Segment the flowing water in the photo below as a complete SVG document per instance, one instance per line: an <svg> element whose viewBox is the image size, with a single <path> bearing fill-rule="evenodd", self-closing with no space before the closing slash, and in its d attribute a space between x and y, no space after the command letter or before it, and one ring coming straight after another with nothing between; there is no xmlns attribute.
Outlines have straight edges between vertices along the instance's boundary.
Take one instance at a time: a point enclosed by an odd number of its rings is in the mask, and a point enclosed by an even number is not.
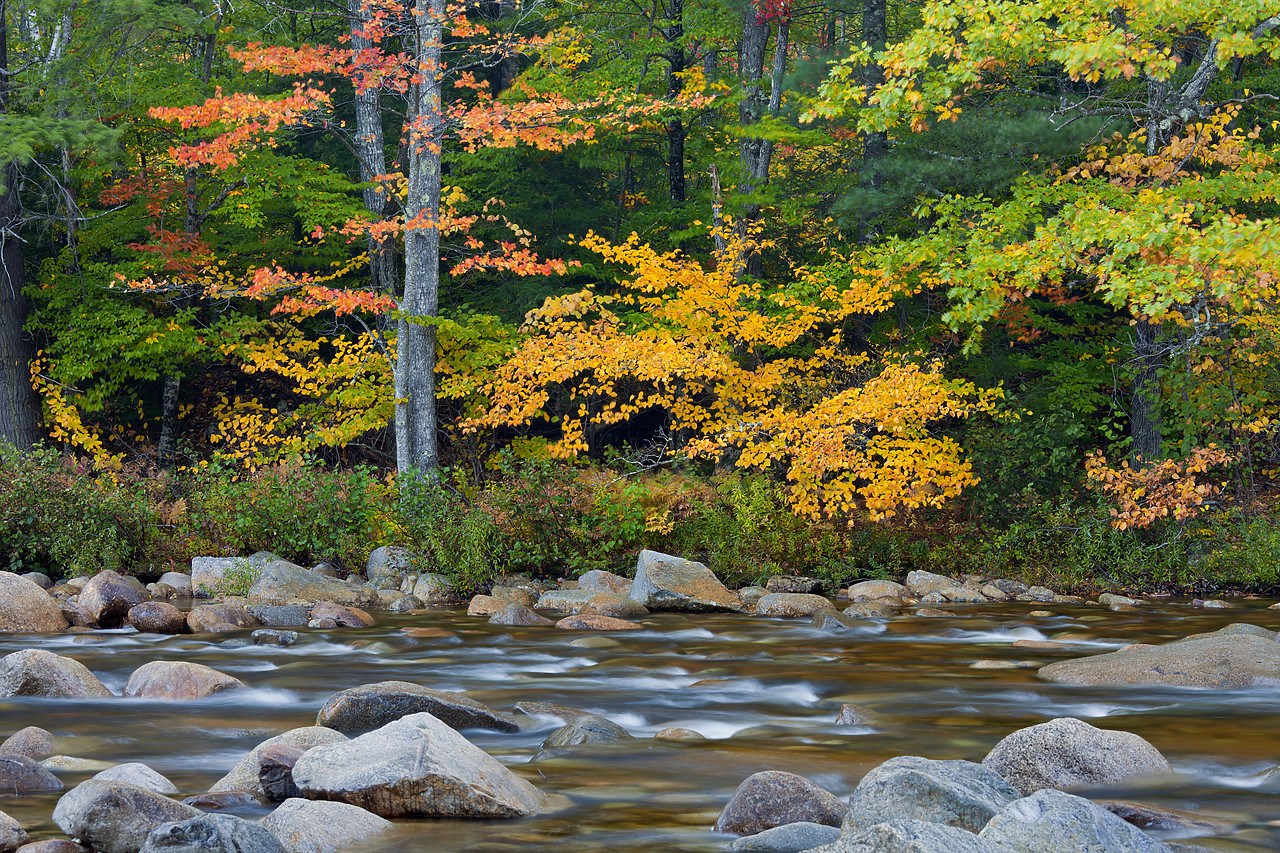
<svg viewBox="0 0 1280 853"><path fill-rule="evenodd" d="M133 669L152 660L190 660L240 677L251 688L185 704L135 700L8 699L0 702L0 733L38 724L57 735L59 753L112 762L142 761L172 779L185 792L203 792L258 742L290 728L314 724L316 712L333 692L363 683L398 679L467 694L502 711L521 701L553 702L604 715L625 727L637 740L602 746L583 746L537 757L540 743L561 722L533 716L516 735L469 730L468 737L552 797L546 814L520 821L404 820L369 851L722 851L729 837L711 831L716 816L744 777L767 768L798 773L843 797L872 766L899 754L980 760L994 743L1016 729L1065 715L1142 735L1160 749L1181 775L1175 781L1098 795L1188 810L1226 825L1225 833L1193 842L1216 851L1280 850L1280 758L1280 690L1274 687L1229 691L1135 687L1084 688L1039 682L1034 666L1141 641L1157 643L1241 621L1280 630L1280 613L1257 601L1232 611L1207 611L1169 601L1138 613L1114 613L1097 607L1027 604L954 606L962 618L900 618L837 634L816 631L805 621L730 615L654 615L647 630L612 635L493 626L457 610L403 617L381 614L378 628L306 632L293 648L247 646L245 634L163 637L121 631L44 637L0 635L0 654L37 646L81 660L118 694ZM0 808L18 818L36 838L61 836L50 818L57 794L0 799ZM857 703L875 712L864 726L835 726L841 703ZM691 743L652 740L652 733L671 725L694 729L710 740ZM1068 639L1072 648L1052 651L1013 646L1017 639ZM406 625L444 627L447 636L413 639L398 631ZM1020 669L973 669L978 660L1018 662ZM582 636L616 642L603 648L570 644ZM1029 617L1032 607L1051 607L1053 617ZM69 787L91 774L61 773Z"/></svg>

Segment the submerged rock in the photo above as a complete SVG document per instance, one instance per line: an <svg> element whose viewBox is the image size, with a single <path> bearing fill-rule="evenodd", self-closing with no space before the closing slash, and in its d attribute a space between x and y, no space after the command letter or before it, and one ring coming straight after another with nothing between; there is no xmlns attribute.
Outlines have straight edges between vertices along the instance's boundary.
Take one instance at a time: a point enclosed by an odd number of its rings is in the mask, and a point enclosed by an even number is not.
<svg viewBox="0 0 1280 853"><path fill-rule="evenodd" d="M594 613L579 613L581 614L566 617L555 623L555 627L564 630L621 631L643 629L643 625L630 621Z"/></svg>
<svg viewBox="0 0 1280 853"><path fill-rule="evenodd" d="M1020 853L1076 853L1096 851L1100 853L1170 853L1167 846L1089 800L1052 789L1046 789L1009 804L986 825L979 834L980 838L1002 844Z"/></svg>
<svg viewBox="0 0 1280 853"><path fill-rule="evenodd" d="M292 769L295 783L307 798L347 802L385 817L416 816L511 818L536 814L543 808L544 798L540 792L431 714L417 713L346 742L313 748L301 757Z"/></svg>
<svg viewBox="0 0 1280 853"><path fill-rule="evenodd" d="M899 819L928 821L977 832L1003 807L1018 798L1020 792L994 771L974 762L959 760L940 761L914 756L899 756L883 763L866 774L849 798L849 813L845 820L846 828L864 828L886 821Z"/></svg>
<svg viewBox="0 0 1280 853"><path fill-rule="evenodd" d="M541 749L550 749L594 743L610 743L633 738L624 728L601 716L585 713L571 719L565 725L549 734L541 744Z"/></svg>
<svg viewBox="0 0 1280 853"><path fill-rule="evenodd" d="M752 775L740 784L716 821L715 826L716 831L746 835L751 835L786 824L801 822L810 822L839 827L848 811L848 806L832 794L804 777L782 771L764 771Z"/></svg>
<svg viewBox="0 0 1280 853"><path fill-rule="evenodd" d="M42 649L28 649L9 654L0 660L0 697L33 696L87 698L104 698L114 695L89 670L77 661Z"/></svg>
<svg viewBox="0 0 1280 853"><path fill-rule="evenodd" d="M508 733L518 731L518 725L506 716L462 693L435 690L404 681L388 681L363 685L338 692L330 697L317 715L317 724L350 735L365 733L412 714L426 712L453 729L481 728Z"/></svg>
<svg viewBox="0 0 1280 853"><path fill-rule="evenodd" d="M628 596L653 611L709 612L714 611L743 611L743 604L738 594L727 589L706 566L676 557L644 549L639 555L636 576Z"/></svg>
<svg viewBox="0 0 1280 853"><path fill-rule="evenodd" d="M260 826L271 833L290 853L335 853L340 850L361 849L363 844L391 828L392 823L360 807L338 802L314 801L297 798L287 800L262 820Z"/></svg>
<svg viewBox="0 0 1280 853"><path fill-rule="evenodd" d="M165 823L183 821L200 816L199 810L150 790L115 781L90 780L80 784L60 798L53 812L53 822L67 835L81 841L100 853L138 853L153 828Z"/></svg>
<svg viewBox="0 0 1280 853"><path fill-rule="evenodd" d="M999 742L983 760L983 765L997 772L1015 786L1025 796L1045 788L1066 789L1114 785L1143 776L1166 775L1173 772L1168 762L1155 747L1138 735L1127 732L1103 730L1075 718L1059 718L1014 732Z"/></svg>

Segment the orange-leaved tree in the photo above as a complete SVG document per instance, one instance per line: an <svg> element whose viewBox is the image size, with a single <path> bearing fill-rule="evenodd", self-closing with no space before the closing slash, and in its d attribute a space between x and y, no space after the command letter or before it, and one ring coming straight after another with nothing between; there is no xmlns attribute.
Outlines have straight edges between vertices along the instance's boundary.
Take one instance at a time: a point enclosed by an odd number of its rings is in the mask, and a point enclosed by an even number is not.
<svg viewBox="0 0 1280 853"><path fill-rule="evenodd" d="M526 316L526 339L486 388L492 406L471 425L508 426L556 421L561 435L549 448L555 456L570 457L589 450L589 432L655 410L664 411L687 456L732 461L741 468L784 471L793 509L810 517L849 517L864 510L877 520L907 509L939 505L976 480L957 443L935 431L942 423L982 408L995 394L945 376L940 362L924 353L901 353L886 357L851 349L841 330L848 319L889 309L897 295L884 277L846 257L833 257L828 264L794 270L794 280L777 287L741 274L741 259L760 248L757 229L742 231L728 224L712 235L723 245L706 265L679 252L658 252L634 235L618 246L590 233L579 243L624 270L618 282L551 299Z"/></svg>

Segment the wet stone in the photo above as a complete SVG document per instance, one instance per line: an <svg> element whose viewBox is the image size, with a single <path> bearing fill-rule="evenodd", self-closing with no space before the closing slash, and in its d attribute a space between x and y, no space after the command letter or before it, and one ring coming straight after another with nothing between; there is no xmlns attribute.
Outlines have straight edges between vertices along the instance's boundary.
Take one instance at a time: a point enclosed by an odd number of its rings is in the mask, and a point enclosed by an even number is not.
<svg viewBox="0 0 1280 853"><path fill-rule="evenodd" d="M0 756L21 756L33 759L39 759L52 755L54 746L54 736L45 729L34 726L28 726L11 735L0 744Z"/></svg>
<svg viewBox="0 0 1280 853"><path fill-rule="evenodd" d="M252 632L251 639L254 644L287 647L294 645L299 639L298 633L294 631L270 629L259 629Z"/></svg>
<svg viewBox="0 0 1280 853"><path fill-rule="evenodd" d="M349 735L368 732L412 714L427 712L453 729L480 728L503 732L515 732L519 728L514 721L483 704L457 692L440 691L403 681L388 681L363 685L338 692L330 697L317 715L317 724Z"/></svg>
<svg viewBox="0 0 1280 853"><path fill-rule="evenodd" d="M552 732L541 744L542 749L553 749L587 744L610 743L632 739L631 735L622 727L603 717L592 714L583 714L573 718L564 726Z"/></svg>
<svg viewBox="0 0 1280 853"><path fill-rule="evenodd" d="M749 777L741 783L717 819L715 826L716 831L745 835L752 835L775 827L798 822L811 822L829 826L840 826L848 810L848 806L832 794L803 777L783 771L763 771Z"/></svg>
<svg viewBox="0 0 1280 853"><path fill-rule="evenodd" d="M554 621L538 614L529 608L518 604L510 604L493 614L488 621L492 624L517 627L549 627L555 625Z"/></svg>

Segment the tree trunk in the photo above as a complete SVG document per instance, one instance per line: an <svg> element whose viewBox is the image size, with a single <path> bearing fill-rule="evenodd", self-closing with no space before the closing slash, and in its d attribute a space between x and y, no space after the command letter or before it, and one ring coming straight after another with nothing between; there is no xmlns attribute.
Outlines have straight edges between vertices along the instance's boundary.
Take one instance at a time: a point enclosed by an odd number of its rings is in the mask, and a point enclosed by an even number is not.
<svg viewBox="0 0 1280 853"><path fill-rule="evenodd" d="M3 185L0 197L0 441L26 451L39 439L39 409L30 374L31 347L23 329L27 315L27 303L23 291L25 280L23 244L16 234L22 217L17 191L18 171L16 162L3 166ZM9 111L9 59L7 53L7 0L0 0L0 117Z"/></svg>
<svg viewBox="0 0 1280 853"><path fill-rule="evenodd" d="M759 17L753 5L749 4L743 12L743 33L739 70L745 95L739 106L740 123L745 128L757 123L766 115L777 117L780 108L789 36L789 23L785 17L779 18L770 79L770 90L767 98L760 84L763 75L770 30L769 22ZM740 150L745 175L739 190L749 196L768 182L773 149L773 140L746 137L741 141ZM758 275L763 271L759 253L750 252L737 259L735 279L747 274ZM759 218L761 207L759 203L747 202L735 229L739 236L745 234L747 227Z"/></svg>
<svg viewBox="0 0 1280 853"><path fill-rule="evenodd" d="M864 42L876 52L884 51L887 43L887 0L864 0L862 18ZM887 131L871 131L866 134L864 145L864 160L870 162L883 156L888 150ZM884 70L877 62L871 62L863 70L863 80L869 91L884 83ZM878 176L873 176L873 183L877 184Z"/></svg>
<svg viewBox="0 0 1280 853"><path fill-rule="evenodd" d="M379 176L387 173L386 158L379 89L375 86L362 90L357 88L355 96L356 130L355 145L359 161L361 183L371 183ZM388 239L380 241L371 236L368 241L370 288L375 292L394 296L397 292L397 259L394 241ZM370 18L364 0L348 0L351 47L356 53L374 49L374 43L362 31ZM379 187L369 186L363 192L364 205L375 221L383 219L388 193L378 191Z"/></svg>
<svg viewBox="0 0 1280 853"><path fill-rule="evenodd" d="M447 15L445 0L415 0L415 54L421 83L416 89L416 120L410 131L408 185L405 237L405 280L398 324L395 372L397 467L402 472L413 469L424 475L433 475L439 466L435 391L436 327L431 324L438 312L440 244L439 215L440 210L443 122L441 99L443 23Z"/></svg>
<svg viewBox="0 0 1280 853"><path fill-rule="evenodd" d="M164 377L162 400L162 427L157 446L157 456L160 467L167 470L176 462L179 425L181 379L179 375L171 373Z"/></svg>
<svg viewBox="0 0 1280 853"><path fill-rule="evenodd" d="M683 80L679 75L686 70L686 61L683 45L683 0L670 0L669 19L666 35L669 67L667 92L668 98L674 99L683 90ZM667 168L670 200L676 203L682 203L686 201L685 152L686 130L680 117L676 115L667 122L668 156Z"/></svg>
<svg viewBox="0 0 1280 853"><path fill-rule="evenodd" d="M1140 318L1134 327L1135 370L1131 396L1130 427L1131 440L1130 455L1141 462L1151 462L1159 460L1163 454L1162 445L1160 402L1161 394L1158 372L1163 359L1158 339L1160 327Z"/></svg>

